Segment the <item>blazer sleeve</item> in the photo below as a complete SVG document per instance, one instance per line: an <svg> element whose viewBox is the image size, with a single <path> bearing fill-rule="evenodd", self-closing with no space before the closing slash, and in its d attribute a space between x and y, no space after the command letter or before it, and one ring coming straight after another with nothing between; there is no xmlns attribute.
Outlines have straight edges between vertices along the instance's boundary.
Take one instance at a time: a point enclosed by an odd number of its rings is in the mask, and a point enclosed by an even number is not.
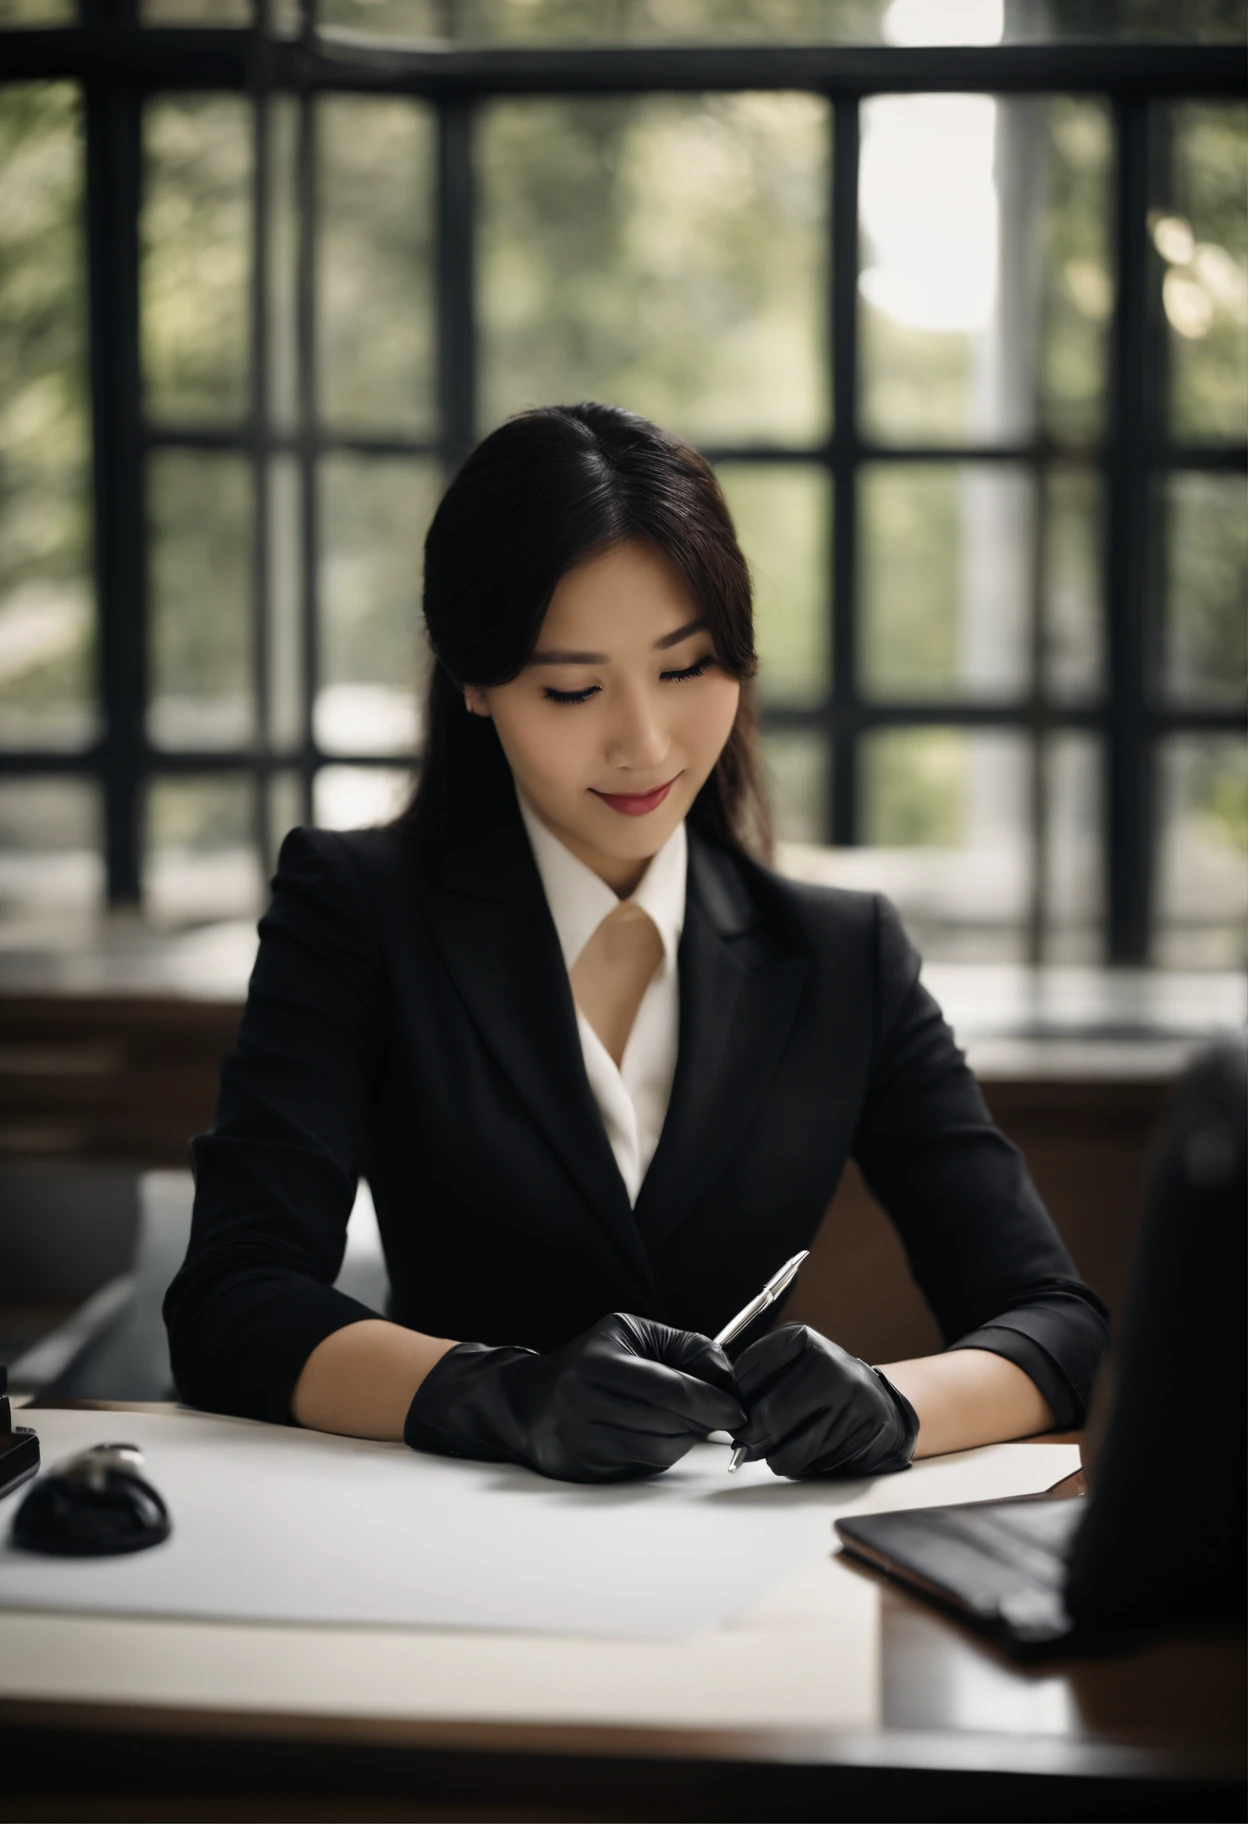
<svg viewBox="0 0 1248 1824"><path fill-rule="evenodd" d="M938 1321L947 1347L984 1349L1007 1357L1027 1373L1048 1401L1060 1428L1082 1423L1107 1334L1107 1310L1081 1280L1027 1172L1021 1152L994 1126L980 1089L935 1001L919 981L920 959L890 901L877 898L876 944L877 1042L854 1152L866 1180L900 1233L912 1270Z"/></svg>
<svg viewBox="0 0 1248 1824"><path fill-rule="evenodd" d="M188 1253L163 1302L174 1379L180 1398L195 1406L289 1424L291 1394L309 1354L325 1337L350 1323L379 1315L333 1288L345 1252L346 1228L365 1154L366 1111L378 1042L379 962L365 897L344 842L330 832L296 828L282 845L235 1051L224 1062L215 1125L191 1144L196 1194Z"/></svg>

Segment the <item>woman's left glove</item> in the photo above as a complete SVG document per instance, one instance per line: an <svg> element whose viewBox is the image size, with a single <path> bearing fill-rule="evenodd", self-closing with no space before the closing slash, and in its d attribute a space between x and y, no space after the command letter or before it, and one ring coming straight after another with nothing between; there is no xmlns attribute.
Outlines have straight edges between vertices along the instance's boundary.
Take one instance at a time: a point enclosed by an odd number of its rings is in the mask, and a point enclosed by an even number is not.
<svg viewBox="0 0 1248 1824"><path fill-rule="evenodd" d="M611 1482L658 1474L672 1466L712 1430L739 1427L744 1415L732 1391L732 1369L722 1350L708 1338L630 1314L612 1313L561 1347L540 1355L524 1348L461 1343L444 1354L421 1383L407 1413L403 1440L414 1449L485 1460L516 1460L551 1478L580 1482Z"/></svg>
<svg viewBox="0 0 1248 1824"><path fill-rule="evenodd" d="M734 1433L734 1443L746 1448L749 1462L765 1458L776 1475L793 1478L823 1475L848 1477L872 1475L907 1468L912 1460L920 1424L911 1403L882 1374L805 1325L792 1323L779 1326L745 1350L734 1365L734 1392L748 1414L748 1422Z"/></svg>

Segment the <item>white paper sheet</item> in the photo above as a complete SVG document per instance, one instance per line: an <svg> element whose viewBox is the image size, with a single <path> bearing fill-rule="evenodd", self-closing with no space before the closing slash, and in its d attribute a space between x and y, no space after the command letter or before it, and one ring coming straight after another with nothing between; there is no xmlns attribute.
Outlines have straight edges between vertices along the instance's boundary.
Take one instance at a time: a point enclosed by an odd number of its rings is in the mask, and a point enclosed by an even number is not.
<svg viewBox="0 0 1248 1824"><path fill-rule="evenodd" d="M32 1411L45 1463L95 1442L128 1440L142 1446L150 1477L169 1504L175 1528L169 1542L132 1556L89 1560L45 1559L10 1547L7 1522L22 1495L0 1506L0 1608L324 1625L483 1630L591 1636L680 1639L748 1615L786 1583L826 1561L836 1546L831 1523L839 1514L1038 1491L1078 1465L1072 1447L1007 1445L935 1461L874 1482L793 1484L776 1480L762 1464L726 1475L727 1451L708 1443L654 1482L595 1489L551 1482L523 1470L419 1455L404 1448L207 1416Z"/></svg>

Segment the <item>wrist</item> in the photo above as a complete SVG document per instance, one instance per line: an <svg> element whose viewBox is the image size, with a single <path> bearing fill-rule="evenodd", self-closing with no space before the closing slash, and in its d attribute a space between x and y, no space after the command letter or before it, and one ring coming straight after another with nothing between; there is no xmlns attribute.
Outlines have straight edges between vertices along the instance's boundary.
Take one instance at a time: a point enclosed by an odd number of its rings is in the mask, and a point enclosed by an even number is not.
<svg viewBox="0 0 1248 1824"><path fill-rule="evenodd" d="M899 1470L910 1466L916 1450L920 1427L919 1415L908 1399L880 1369L873 1367L871 1371L881 1384L893 1410L895 1422L895 1443L885 1460L878 1466L882 1470Z"/></svg>
<svg viewBox="0 0 1248 1824"><path fill-rule="evenodd" d="M428 1372L409 1405L403 1429L403 1442L413 1449L480 1460L522 1461L522 1432L506 1390L506 1369L514 1363L533 1358L535 1352L516 1346L495 1346L468 1341L452 1346Z"/></svg>

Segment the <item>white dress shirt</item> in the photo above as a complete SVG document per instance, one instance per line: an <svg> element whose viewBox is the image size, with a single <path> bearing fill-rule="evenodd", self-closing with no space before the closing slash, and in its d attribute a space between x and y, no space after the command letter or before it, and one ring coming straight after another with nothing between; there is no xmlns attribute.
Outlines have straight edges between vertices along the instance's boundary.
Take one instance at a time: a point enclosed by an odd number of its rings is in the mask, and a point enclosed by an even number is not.
<svg viewBox="0 0 1248 1824"><path fill-rule="evenodd" d="M678 947L685 914L687 850L683 819L653 858L631 899L650 916L662 939L663 959L644 992L618 1067L578 1006L577 1022L587 1076L632 1206L635 1202L660 1137L669 1102L679 1042ZM568 971L572 969L598 924L621 903L615 892L548 829L517 789L517 797Z"/></svg>

